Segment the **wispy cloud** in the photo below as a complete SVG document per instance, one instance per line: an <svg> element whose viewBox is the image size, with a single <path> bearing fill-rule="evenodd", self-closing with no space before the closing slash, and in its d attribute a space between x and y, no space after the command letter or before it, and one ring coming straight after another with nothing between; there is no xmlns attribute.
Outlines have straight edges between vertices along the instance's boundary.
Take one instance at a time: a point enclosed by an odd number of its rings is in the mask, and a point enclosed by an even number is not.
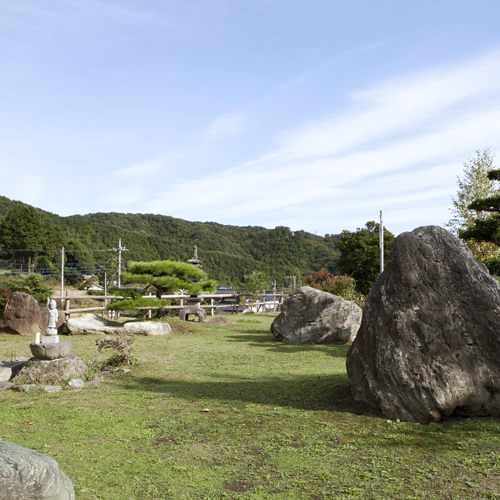
<svg viewBox="0 0 500 500"><path fill-rule="evenodd" d="M241 112L237 112L233 113L228 113L214 119L209 125L206 132L206 136L210 139L216 139L236 134L245 130L250 125L250 120L248 116Z"/></svg>
<svg viewBox="0 0 500 500"><path fill-rule="evenodd" d="M353 95L351 108L340 115L311 122L284 132L277 139L278 148L268 154L234 168L191 180L175 182L165 194L158 194L148 207L151 211L180 214L184 217L225 221L243 221L250 213L256 222L266 214L267 220L280 219L268 216L270 212L281 213L287 220L291 212L310 212L326 233L326 225L337 225L332 219L347 208L363 218L357 223L362 225L367 213L385 207L396 212L405 211L409 225L418 219L425 223L426 214L433 214L431 222L436 224L436 214L446 221L446 205L454 191L455 179L467 157L479 147L500 147L500 53L496 52L462 65L406 76ZM433 207L432 212L426 211L430 203Z"/></svg>

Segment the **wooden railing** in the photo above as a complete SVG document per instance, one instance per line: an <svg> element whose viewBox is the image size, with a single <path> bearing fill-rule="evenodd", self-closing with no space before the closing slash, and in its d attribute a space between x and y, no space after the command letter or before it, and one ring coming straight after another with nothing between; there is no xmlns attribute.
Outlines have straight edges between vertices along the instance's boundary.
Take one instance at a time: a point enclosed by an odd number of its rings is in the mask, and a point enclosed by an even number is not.
<svg viewBox="0 0 500 500"><path fill-rule="evenodd" d="M278 299L278 303L276 309L280 308L288 294L279 293L275 294L256 294L255 297L264 297L263 302L240 303L239 298L246 296L242 294L202 294L198 296L204 299L210 299L210 304L200 304L200 307L209 309L212 317L215 309L232 308L231 314L238 314L239 307L256 307L258 312L265 312L266 306L265 297L274 297ZM61 301L61 310L64 315L65 321L73 314L96 311L101 311L103 316L105 311L109 311L108 307L108 301L116 300L126 298L119 296L71 296L70 291L66 290L65 296L55 296L51 298ZM139 309L148 311L148 317L151 317L151 310L164 309L170 310L175 309L184 309L184 300L189 298L191 295L162 295L161 299L175 299L180 301L180 305L173 305L161 307L141 307ZM71 301L79 301L82 300L104 300L104 306L97 306L71 309ZM230 304L216 305L213 301L225 298L235 298L235 302ZM142 298L154 298L155 296L151 295L147 295Z"/></svg>

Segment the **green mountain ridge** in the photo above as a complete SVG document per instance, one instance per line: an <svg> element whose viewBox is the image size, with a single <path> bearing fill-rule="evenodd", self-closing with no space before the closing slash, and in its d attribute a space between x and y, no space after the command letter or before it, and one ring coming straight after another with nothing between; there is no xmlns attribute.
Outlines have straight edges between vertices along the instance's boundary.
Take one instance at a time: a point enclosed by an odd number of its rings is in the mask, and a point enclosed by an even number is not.
<svg viewBox="0 0 500 500"><path fill-rule="evenodd" d="M292 231L287 227L279 226L272 230L257 226L233 226L210 222L192 222L168 216L149 214L97 213L64 217L43 211L60 231L69 255L72 250L94 250L118 247L119 238L128 251L123 253L124 260L146 261L167 259L185 261L192 257L194 244L198 246L198 255L210 277L217 280L221 285L241 285L244 275L256 271L264 271L281 286L291 282L284 277L296 275L298 279L306 273L316 271L322 268L326 271L334 271L339 254L338 247L339 235L318 236L304 231ZM13 206L21 202L0 196L0 222ZM102 253L94 252L86 260L92 255L95 261L103 259Z"/></svg>

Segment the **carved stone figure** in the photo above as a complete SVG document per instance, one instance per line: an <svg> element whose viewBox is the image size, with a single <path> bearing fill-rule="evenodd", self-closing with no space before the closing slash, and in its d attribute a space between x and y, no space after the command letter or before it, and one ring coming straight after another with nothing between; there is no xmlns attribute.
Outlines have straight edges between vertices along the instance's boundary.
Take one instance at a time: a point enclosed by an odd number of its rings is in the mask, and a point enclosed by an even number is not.
<svg viewBox="0 0 500 500"><path fill-rule="evenodd" d="M47 298L47 304L48 316L47 329L45 329L45 335L50 336L57 335L57 323L59 318L59 314L57 309L57 305L55 300L50 300L50 298Z"/></svg>

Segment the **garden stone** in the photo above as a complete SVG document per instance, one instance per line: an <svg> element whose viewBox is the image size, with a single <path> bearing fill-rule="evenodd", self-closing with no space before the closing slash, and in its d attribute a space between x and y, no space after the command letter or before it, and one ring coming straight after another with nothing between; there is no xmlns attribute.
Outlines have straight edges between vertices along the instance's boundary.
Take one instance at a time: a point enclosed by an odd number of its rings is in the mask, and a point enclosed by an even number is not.
<svg viewBox="0 0 500 500"><path fill-rule="evenodd" d="M35 451L0 439L0 500L75 500L73 484L60 468L56 461Z"/></svg>
<svg viewBox="0 0 500 500"><path fill-rule="evenodd" d="M35 298L28 294L23 292L14 292L9 299L5 306L2 318L0 320L0 331L5 333L22 335L23 336L33 336L44 329L44 323L38 303Z"/></svg>
<svg viewBox="0 0 500 500"><path fill-rule="evenodd" d="M43 386L43 390L48 393L52 393L61 391L63 389L61 386L57 385L52 385L50 386Z"/></svg>
<svg viewBox="0 0 500 500"><path fill-rule="evenodd" d="M11 388L15 385L14 384L9 382L0 382L0 392Z"/></svg>
<svg viewBox="0 0 500 500"><path fill-rule="evenodd" d="M9 367L1 366L0 364L0 382L4 382L10 380L10 379L12 375L12 369Z"/></svg>
<svg viewBox="0 0 500 500"><path fill-rule="evenodd" d="M347 343L352 342L355 338L361 322L362 312L361 308L355 303L334 295L306 286L302 286L281 306L281 313L276 317L271 326L271 330L276 340L291 344L316 344Z"/></svg>
<svg viewBox="0 0 500 500"><path fill-rule="evenodd" d="M17 361L0 361L0 382L7 381L13 378L22 368L27 362L28 358L22 358Z"/></svg>
<svg viewBox="0 0 500 500"><path fill-rule="evenodd" d="M18 384L20 385L15 385L12 389L17 392L28 392L33 388L37 387L37 385L35 384Z"/></svg>
<svg viewBox="0 0 500 500"><path fill-rule="evenodd" d="M108 320L97 315L93 314L88 314L79 318L69 319L67 322L67 330L73 335L126 335L160 336L171 333L171 326L167 323L162 323L142 321L132 321L124 323Z"/></svg>
<svg viewBox="0 0 500 500"><path fill-rule="evenodd" d="M393 242L388 264L368 295L359 332L347 355L347 370L354 399L365 402L379 409L385 417L427 423L439 420L453 414L470 417L491 415L500 416L500 286L484 266L475 259L465 244L443 228L428 225L400 235Z"/></svg>
<svg viewBox="0 0 500 500"><path fill-rule="evenodd" d="M35 358L30 358L18 375L27 381L37 383L44 385L65 385L67 381L76 378L83 378L87 370L87 364L74 354L70 354L64 358L51 360L42 360Z"/></svg>
<svg viewBox="0 0 500 500"><path fill-rule="evenodd" d="M69 381L68 386L72 388L83 388L85 385L82 379L73 379Z"/></svg>

